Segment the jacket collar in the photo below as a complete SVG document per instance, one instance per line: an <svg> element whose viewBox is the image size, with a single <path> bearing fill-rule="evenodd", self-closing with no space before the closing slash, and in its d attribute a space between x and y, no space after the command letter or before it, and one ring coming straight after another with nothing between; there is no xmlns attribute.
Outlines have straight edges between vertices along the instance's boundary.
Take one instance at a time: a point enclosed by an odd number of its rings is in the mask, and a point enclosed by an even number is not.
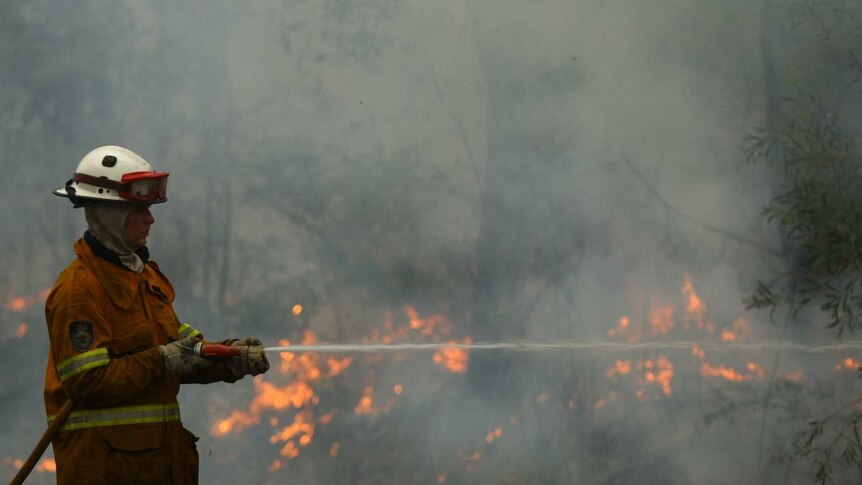
<svg viewBox="0 0 862 485"><path fill-rule="evenodd" d="M92 245L91 240L98 242L91 235L88 239L87 234L76 242L73 248L75 253L92 272L95 278L104 289L114 304L123 309L130 309L136 304L138 297L138 289L142 279L150 278L151 269L149 264L145 264L143 273L139 274L129 270L117 262L111 261L110 256L106 257L97 253L99 245ZM110 252L107 248L101 245L102 250Z"/></svg>
<svg viewBox="0 0 862 485"><path fill-rule="evenodd" d="M121 262L117 254L112 251L105 246L88 230L84 234L83 239L88 244L95 255L116 265L128 270ZM135 252L145 265L149 259L149 253L148 248L145 246L135 250Z"/></svg>

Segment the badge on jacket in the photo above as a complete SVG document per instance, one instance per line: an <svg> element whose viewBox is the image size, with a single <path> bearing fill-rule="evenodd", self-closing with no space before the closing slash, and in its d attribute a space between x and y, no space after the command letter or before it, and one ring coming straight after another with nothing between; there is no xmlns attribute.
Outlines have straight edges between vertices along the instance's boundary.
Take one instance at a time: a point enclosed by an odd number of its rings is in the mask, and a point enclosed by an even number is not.
<svg viewBox="0 0 862 485"><path fill-rule="evenodd" d="M94 332L92 323L88 321L76 321L70 324L70 335L72 346L77 350L82 352L87 350L94 344Z"/></svg>

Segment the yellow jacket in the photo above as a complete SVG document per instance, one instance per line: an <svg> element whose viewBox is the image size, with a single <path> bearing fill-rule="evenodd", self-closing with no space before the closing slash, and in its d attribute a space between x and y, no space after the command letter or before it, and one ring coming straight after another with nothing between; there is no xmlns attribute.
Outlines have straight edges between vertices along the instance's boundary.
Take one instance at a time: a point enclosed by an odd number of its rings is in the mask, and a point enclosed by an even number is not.
<svg viewBox="0 0 862 485"><path fill-rule="evenodd" d="M148 261L140 275L108 260L110 253L88 233L73 246L77 257L60 275L46 302L46 318L50 339L44 394L49 423L67 399L73 399L76 407L52 442L56 461L58 484L197 484L198 466L197 437L182 427L177 399L181 378L166 372L158 346L191 335L201 335L193 327L179 322L173 310L174 290L155 262ZM236 381L227 368L219 364L201 373L193 382Z"/></svg>

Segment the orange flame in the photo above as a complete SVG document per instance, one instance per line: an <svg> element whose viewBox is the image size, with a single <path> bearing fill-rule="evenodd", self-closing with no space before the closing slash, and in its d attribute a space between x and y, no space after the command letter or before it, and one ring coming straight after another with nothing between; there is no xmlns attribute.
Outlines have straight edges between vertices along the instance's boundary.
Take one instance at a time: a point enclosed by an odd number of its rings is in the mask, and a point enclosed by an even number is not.
<svg viewBox="0 0 862 485"><path fill-rule="evenodd" d="M804 372L802 369L798 369L798 370L788 373L783 376L784 379L795 382L800 382L804 377Z"/></svg>
<svg viewBox="0 0 862 485"><path fill-rule="evenodd" d="M675 309L673 305L664 305L657 308L652 308L650 312L650 319L651 333L654 335L666 335L673 329L674 325L673 313Z"/></svg>
<svg viewBox="0 0 862 485"><path fill-rule="evenodd" d="M341 359L338 359L330 357L327 361L328 370L327 377L334 377L340 374L350 366L352 362L352 357L345 357Z"/></svg>
<svg viewBox="0 0 862 485"><path fill-rule="evenodd" d="M667 357L660 354L655 363L649 360L643 360L638 363L638 370L647 369L644 377L647 382L656 384L661 387L663 395L670 395L672 392L672 381L674 374L674 366Z"/></svg>
<svg viewBox="0 0 862 485"><path fill-rule="evenodd" d="M631 343L637 343L640 339L640 335L641 333L639 325L632 325L630 317L624 315L618 319L618 324L617 328L611 329L607 333L609 337L625 337Z"/></svg>
<svg viewBox="0 0 862 485"><path fill-rule="evenodd" d="M19 339L25 336L28 332L29 328L27 323L20 323L17 328L16 335Z"/></svg>
<svg viewBox="0 0 862 485"><path fill-rule="evenodd" d="M619 374L619 375L623 375L628 374L631 370L631 362L629 361L616 360L615 364L607 369L606 374L609 377Z"/></svg>
<svg viewBox="0 0 862 485"><path fill-rule="evenodd" d="M684 310L681 315L682 328L686 330L696 329L708 334L716 334L717 328L715 324L706 320L707 306L695 290L690 275L685 272L680 294L685 298ZM696 361L700 361L700 374L706 377L717 377L736 382L765 379L766 374L762 367L754 362L746 362L745 371L740 372L733 368L722 365L714 365L704 361L706 355L700 345L691 345L691 354ZM641 384L654 384L660 387L663 395L670 395L673 389L674 365L666 356L660 355L654 359L645 359L638 361L636 369L643 372ZM674 305L653 300L650 306L648 316L651 335L658 337L671 333L676 326ZM630 342L639 342L641 334L640 325L624 314L617 322L617 326L608 331L608 336L625 338ZM717 336L722 342L733 342L745 339L749 335L750 327L744 316L740 316L727 328L721 329ZM606 377L627 375L631 370L631 361L617 360L606 371ZM862 367L860 363L851 359L846 359L834 367L837 369ZM634 390L634 396L643 401L647 395L647 388L639 387ZM785 378L789 380L800 380L804 375L801 370L788 374ZM600 409L607 404L607 399L601 398L595 404L595 409Z"/></svg>
<svg viewBox="0 0 862 485"><path fill-rule="evenodd" d="M292 379L283 387L264 380L264 376L257 376L252 380L257 393L246 411L235 410L226 418L218 421L211 427L210 432L213 436L222 437L234 432L239 432L260 422L260 414L266 410L280 411L291 408L297 409L316 404L319 400L314 391L313 383L324 377L332 377L344 371L351 363L351 358L339 359L331 358L327 360L328 371L324 375L319 366L319 354L313 353L300 354L288 352L280 353L281 362L278 368L279 372L289 375ZM313 332L307 330L303 336L302 344L307 345L315 343L316 337ZM293 454L288 445L282 451L282 456L288 457ZM284 346L290 345L289 341L283 340L278 343Z"/></svg>
<svg viewBox="0 0 862 485"><path fill-rule="evenodd" d="M706 307L701 299L694 290L689 274L685 272L682 292L687 298L686 314L683 320L685 329L690 329L691 323L694 323L698 329L707 331L712 334L715 329L715 325L705 321Z"/></svg>
<svg viewBox="0 0 862 485"><path fill-rule="evenodd" d="M46 301L51 290L50 288L41 291L35 296L20 296L13 298L6 303L5 308L8 310L15 312L22 312L36 304Z"/></svg>
<svg viewBox="0 0 862 485"><path fill-rule="evenodd" d="M288 383L281 385L266 380L262 375L254 378L255 396L246 409L232 410L229 416L215 421L210 430L214 437L223 437L232 433L238 433L249 427L260 423L264 412L294 410L292 422L276 431L270 438L271 444L282 444L279 452L281 458L276 459L267 467L271 473L283 468L288 460L294 459L301 454L302 450L313 442L316 425L329 425L335 414L330 412L315 420L314 406L319 404L320 398L315 392L315 387L321 382L339 375L348 370L353 362L353 357L324 357L314 352L280 352L280 363L272 367L279 373L288 377ZM405 340L416 333L435 342L441 342L442 338L451 334L451 325L445 316L438 314L423 318L412 306L405 306L405 312L408 317L408 324L394 326L391 316L387 316L382 331L378 328L373 328L369 336L360 340L363 344L373 342L392 343ZM465 372L469 361L469 351L444 345L433 357L434 362L455 373ZM354 409L355 414L363 415L388 412L396 402L395 396L391 396L382 403L375 403L374 387L366 385ZM301 345L311 345L317 343L317 337L312 331L306 330L303 335ZM369 363L381 361L384 357L382 353L369 355L365 360ZM338 441L330 445L330 456L337 456L341 445ZM405 388L400 384L394 384L392 390L396 396L402 394ZM273 416L267 420L273 428L278 428L280 421L278 417ZM303 311L300 304L293 306L293 315L299 315ZM279 346L291 346L291 341L281 340ZM472 338L466 337L462 343L472 343ZM403 355L395 354L394 360L404 359ZM448 340L453 344L460 343L455 340Z"/></svg>
<svg viewBox="0 0 862 485"><path fill-rule="evenodd" d="M286 387L282 388L263 380L261 376L257 376L253 382L257 393L247 411L234 410L229 417L219 421L211 428L210 433L218 438L234 432L238 432L250 426L260 422L260 414L264 409L282 410L292 407L297 409L313 401L315 396L312 388L306 382L291 382Z"/></svg>
<svg viewBox="0 0 862 485"><path fill-rule="evenodd" d="M862 363L850 357L846 357L848 358L843 359L840 363L835 365L835 370L838 371L842 370L844 368L851 370L860 370L862 367Z"/></svg>
<svg viewBox="0 0 862 485"><path fill-rule="evenodd" d="M765 373L760 366L752 362L746 364L748 374L743 374L730 367L722 366L724 365L714 366L702 361L701 366L701 374L705 376L715 377L719 377L732 382L741 382L756 379L764 379Z"/></svg>
<svg viewBox="0 0 862 485"><path fill-rule="evenodd" d="M39 474L48 473L56 473L56 463L54 458L42 458L33 469ZM19 471L24 465L24 460L10 457L5 457L0 460L0 464L12 467Z"/></svg>
<svg viewBox="0 0 862 485"><path fill-rule="evenodd" d="M359 401L356 406L354 410L355 414L359 415L364 414L371 414L374 410L373 405L374 401L373 394L373 388L370 386L366 386L363 390L363 397Z"/></svg>
<svg viewBox="0 0 862 485"><path fill-rule="evenodd" d="M412 306L408 305L404 308L410 320L410 329L419 330L425 336L437 335L445 336L451 334L451 326L445 316L438 314L422 319L418 312Z"/></svg>
<svg viewBox="0 0 862 485"><path fill-rule="evenodd" d="M20 312L25 310L29 305L27 297L16 297L9 301L6 306L7 309L16 312Z"/></svg>
<svg viewBox="0 0 862 485"><path fill-rule="evenodd" d="M303 311L303 306L300 304L295 304L292 308L292 314L295 316L299 316Z"/></svg>
<svg viewBox="0 0 862 485"><path fill-rule="evenodd" d="M487 434L485 440L488 444L492 443L495 439L499 438L502 434L502 428L498 427L496 427L496 428L488 433Z"/></svg>
<svg viewBox="0 0 862 485"><path fill-rule="evenodd" d="M740 340L744 339L747 335L749 330L749 326L746 320L743 316L741 316L735 320L730 329L723 329L720 336L723 342L733 342L739 339Z"/></svg>
<svg viewBox="0 0 862 485"><path fill-rule="evenodd" d="M37 465L35 469L38 473L56 473L56 463L54 458L43 458Z"/></svg>
<svg viewBox="0 0 862 485"><path fill-rule="evenodd" d="M24 462L23 460L9 457L4 457L2 460L2 464L5 465L14 467L15 469L19 469L23 466Z"/></svg>
<svg viewBox="0 0 862 485"><path fill-rule="evenodd" d="M763 369L758 365L752 362L747 362L746 366L748 370L750 375L754 378L758 379L762 379L765 377L765 373Z"/></svg>
<svg viewBox="0 0 862 485"><path fill-rule="evenodd" d="M302 447L307 447L312 441L315 427L311 420L314 414L309 410L304 410L295 414L293 423L289 425L270 437L270 441L273 445L279 442L285 442L285 444L279 452L281 456L290 459L297 457L299 454L299 449L297 443Z"/></svg>
<svg viewBox="0 0 862 485"><path fill-rule="evenodd" d="M467 369L469 361L469 352L465 349L460 349L453 347L444 347L433 355L433 360L435 364L442 365L450 371L454 373L464 373ZM462 343L467 344L472 344L472 339L468 336ZM454 341L450 341L447 343L459 343Z"/></svg>

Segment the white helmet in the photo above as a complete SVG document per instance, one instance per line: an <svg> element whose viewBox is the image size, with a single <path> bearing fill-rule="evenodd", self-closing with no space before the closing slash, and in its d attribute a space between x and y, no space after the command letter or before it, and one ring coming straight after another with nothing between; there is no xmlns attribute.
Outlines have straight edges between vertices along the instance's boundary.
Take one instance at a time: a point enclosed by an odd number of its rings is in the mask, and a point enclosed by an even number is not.
<svg viewBox="0 0 862 485"><path fill-rule="evenodd" d="M118 146L102 146L90 152L80 161L73 177L64 186L52 191L56 195L69 198L77 208L88 200L110 201L147 204L166 202L166 189L168 173L155 171L149 163L132 151Z"/></svg>

